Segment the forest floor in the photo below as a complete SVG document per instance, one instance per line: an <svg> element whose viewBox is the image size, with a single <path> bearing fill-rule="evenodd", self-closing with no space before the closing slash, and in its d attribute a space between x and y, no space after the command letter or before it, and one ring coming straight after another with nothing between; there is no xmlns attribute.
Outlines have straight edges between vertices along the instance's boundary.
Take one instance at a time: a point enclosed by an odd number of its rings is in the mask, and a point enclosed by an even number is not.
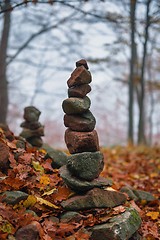
<svg viewBox="0 0 160 240"><path fill-rule="evenodd" d="M79 212L86 217L77 222L73 222L68 223L55 221L64 211L60 204L64 200L76 194L68 188L60 177L58 170L51 167L51 159L45 159L46 152L42 149L38 151L37 149L26 146L26 149L17 148L16 144L18 140L13 136L12 141L8 141L1 129L0 134L0 142L7 146L9 157L9 164L7 168L0 173L0 193L7 191L21 191L28 194L27 199L21 201L13 204L8 204L4 201L2 196L0 196L0 240L9 239L14 240L17 230L32 223L38 229L41 239L46 240L56 239L57 240L61 239L72 240L89 239L88 234L83 231L84 227L89 227L101 222L105 217L106 209L98 209L83 211ZM143 240L156 240L160 239L160 208L158 200L160 196L160 147L156 146L151 148L150 147L125 147L101 148L104 155L105 165L102 176L113 180L113 188L118 190L123 186L130 186L136 189L149 192L155 196L156 200L149 202L143 200L136 203L133 199L128 203L138 211L142 219L142 224L139 233ZM124 211L123 207L115 208L110 211L109 216L118 214ZM25 212L28 208L31 212Z"/></svg>

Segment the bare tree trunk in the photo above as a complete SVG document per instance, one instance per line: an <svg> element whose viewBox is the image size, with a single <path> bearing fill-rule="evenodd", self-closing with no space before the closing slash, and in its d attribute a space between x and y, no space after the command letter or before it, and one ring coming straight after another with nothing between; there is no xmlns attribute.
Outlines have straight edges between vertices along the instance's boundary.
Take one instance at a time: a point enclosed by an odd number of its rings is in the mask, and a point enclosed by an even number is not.
<svg viewBox="0 0 160 240"><path fill-rule="evenodd" d="M0 123L6 123L8 107L8 87L7 83L6 66L7 52L9 36L10 26L10 11L8 11L4 13L4 20L2 33L0 45ZM4 3L4 9L9 7L10 5L10 0L5 0Z"/></svg>
<svg viewBox="0 0 160 240"><path fill-rule="evenodd" d="M141 83L140 81L141 89L140 103L139 116L138 134L138 144L146 144L145 133L145 118L144 120L145 114L144 108L145 92L145 81L144 77L145 69L145 64L147 53L147 45L149 37L149 33L150 19L149 13L151 0L147 0L146 7L146 20L145 35L145 39L143 47L143 57L142 61L141 76Z"/></svg>
<svg viewBox="0 0 160 240"><path fill-rule="evenodd" d="M133 137L134 132L133 127L134 123L133 119L133 115L134 97L134 78L135 56L135 16L136 4L136 0L130 0L130 17L131 35L131 52L130 69L129 87L129 104L128 109L129 113L128 126L128 143L133 144L134 142L134 135Z"/></svg>

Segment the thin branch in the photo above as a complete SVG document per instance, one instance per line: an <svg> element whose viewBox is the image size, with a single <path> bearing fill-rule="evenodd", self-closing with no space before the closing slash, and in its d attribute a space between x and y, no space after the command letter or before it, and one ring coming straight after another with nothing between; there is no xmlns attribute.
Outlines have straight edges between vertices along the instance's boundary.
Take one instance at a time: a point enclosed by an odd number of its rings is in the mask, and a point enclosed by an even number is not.
<svg viewBox="0 0 160 240"><path fill-rule="evenodd" d="M1 14L5 12L11 11L14 10L14 9L24 5L27 6L27 4L31 3L33 4L37 4L32 1L34 0L25 0L19 3L14 4L9 7L5 8L4 9L2 4L0 4L1 12L0 10L0 14ZM47 0L38 2L36 3L45 4L49 4L51 5L55 3L63 3L66 1L62 0L48 0L48 2L45 1ZM75 0L75 1L73 0L69 0L67 1L72 3L75 2L85 2L85 0Z"/></svg>
<svg viewBox="0 0 160 240"><path fill-rule="evenodd" d="M29 37L26 41L18 50L10 59L7 63L8 66L23 50L28 46L30 42L38 36L49 31L54 28L57 28L59 24L61 24L65 22L67 20L71 18L75 15L75 12L70 15L62 19L57 23L48 27L44 27L40 30Z"/></svg>

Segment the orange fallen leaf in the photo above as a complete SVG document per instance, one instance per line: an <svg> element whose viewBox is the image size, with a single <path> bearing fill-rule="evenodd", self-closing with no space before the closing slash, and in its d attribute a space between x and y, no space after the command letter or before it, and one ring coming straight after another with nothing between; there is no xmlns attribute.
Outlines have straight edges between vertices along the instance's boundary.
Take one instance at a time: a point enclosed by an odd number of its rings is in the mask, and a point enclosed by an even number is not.
<svg viewBox="0 0 160 240"><path fill-rule="evenodd" d="M155 212L151 211L153 212L149 212L145 215L150 217L154 220L158 219L159 215L159 212Z"/></svg>

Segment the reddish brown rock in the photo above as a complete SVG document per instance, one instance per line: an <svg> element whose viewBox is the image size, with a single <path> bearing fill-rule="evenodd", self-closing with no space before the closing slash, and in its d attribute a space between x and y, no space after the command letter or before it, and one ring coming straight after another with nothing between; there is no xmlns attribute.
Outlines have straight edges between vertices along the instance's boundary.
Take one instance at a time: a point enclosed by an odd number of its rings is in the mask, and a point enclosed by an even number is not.
<svg viewBox="0 0 160 240"><path fill-rule="evenodd" d="M76 68L71 75L72 76L68 79L67 84L69 88L73 86L75 86L83 84L89 84L92 80L90 72L86 70L87 69L83 66L79 66L81 67Z"/></svg>
<svg viewBox="0 0 160 240"><path fill-rule="evenodd" d="M71 97L78 97L82 98L86 96L91 90L91 86L87 84L82 84L84 85L75 86L68 89L68 96Z"/></svg>
<svg viewBox="0 0 160 240"><path fill-rule="evenodd" d="M88 65L85 59L82 59L76 62L76 67L84 66L87 70L89 69Z"/></svg>
<svg viewBox="0 0 160 240"><path fill-rule="evenodd" d="M1 127L3 131L5 135L5 136L9 141L13 141L14 139L14 135L12 131L11 133L11 131L8 126L8 125L1 123L0 124L0 129Z"/></svg>
<svg viewBox="0 0 160 240"><path fill-rule="evenodd" d="M1 142L0 143L0 169L1 171L6 170L9 166L9 160L8 162L9 154L9 149L7 145L5 143Z"/></svg>
<svg viewBox="0 0 160 240"><path fill-rule="evenodd" d="M40 239L39 237L39 233L37 227L34 225L32 224L28 224L30 225L27 225L19 229L17 230L19 231L17 231L15 236L16 240L36 240Z"/></svg>
<svg viewBox="0 0 160 240"><path fill-rule="evenodd" d="M87 132L93 131L96 123L96 121L92 113L89 110L84 113L80 115L64 115L64 125L74 131Z"/></svg>
<svg viewBox="0 0 160 240"><path fill-rule="evenodd" d="M85 152L94 152L99 151L99 145L98 136L96 130L94 130L91 132L76 132L69 129L68 128L65 132L65 141L68 149L71 154Z"/></svg>
<svg viewBox="0 0 160 240"><path fill-rule="evenodd" d="M68 199L68 200L62 202L62 206L67 210L79 210L95 208L109 208L117 206L122 204L125 203L126 199L126 197L124 194L117 191L111 190L113 189L105 190L97 188L94 188L86 193L85 195L77 195Z"/></svg>

